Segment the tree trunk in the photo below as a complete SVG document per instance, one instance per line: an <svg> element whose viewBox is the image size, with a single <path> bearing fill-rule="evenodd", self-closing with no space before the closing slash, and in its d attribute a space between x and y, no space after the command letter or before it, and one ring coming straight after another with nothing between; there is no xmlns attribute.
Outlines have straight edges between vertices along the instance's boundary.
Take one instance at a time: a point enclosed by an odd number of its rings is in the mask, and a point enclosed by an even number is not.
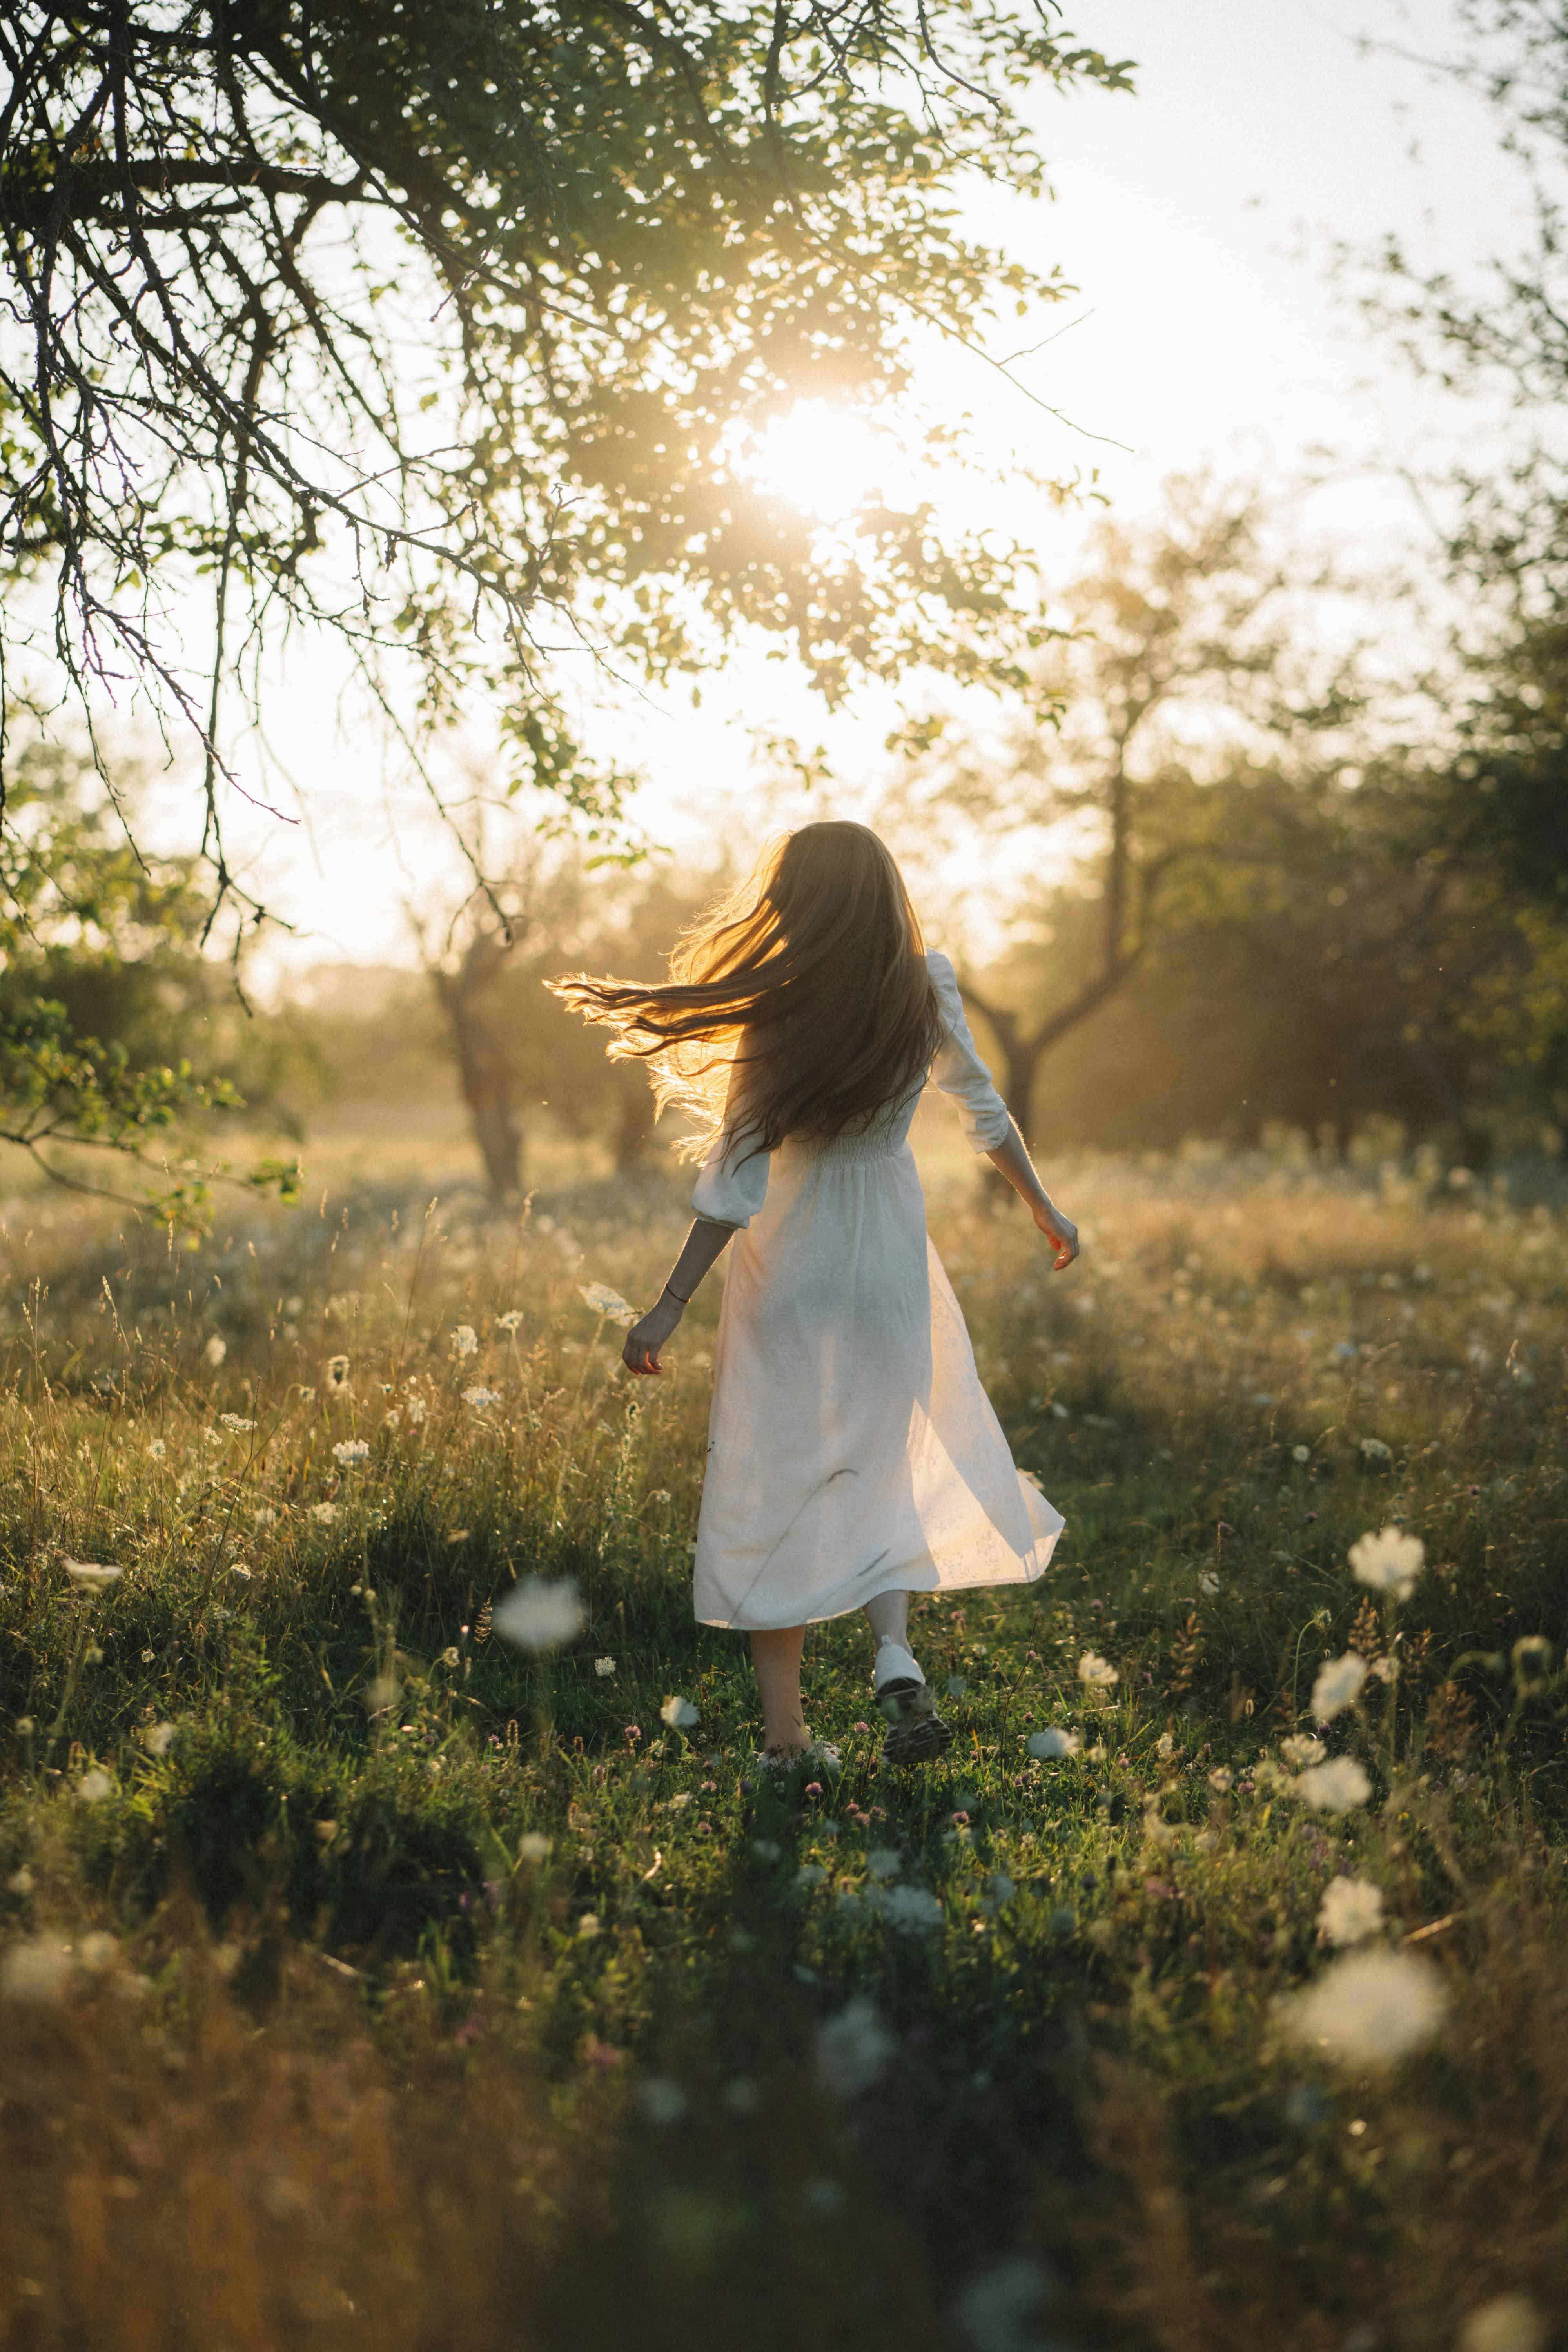
<svg viewBox="0 0 1568 2352"><path fill-rule="evenodd" d="M616 1102L612 1143L616 1171L619 1175L635 1171L643 1166L653 1134L655 1116L654 1096L642 1064L637 1061L613 1065Z"/></svg>
<svg viewBox="0 0 1568 2352"><path fill-rule="evenodd" d="M459 1083L491 1198L500 1202L516 1198L522 1189L523 1131L511 1073L503 1050L495 1044L481 1008L489 960L470 955L457 974L436 971L431 974L452 1038Z"/></svg>

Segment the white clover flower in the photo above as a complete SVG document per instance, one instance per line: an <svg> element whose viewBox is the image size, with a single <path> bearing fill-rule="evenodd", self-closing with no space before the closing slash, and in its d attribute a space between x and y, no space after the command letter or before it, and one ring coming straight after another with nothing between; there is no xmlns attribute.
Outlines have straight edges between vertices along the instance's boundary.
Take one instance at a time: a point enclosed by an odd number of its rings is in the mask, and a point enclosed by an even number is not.
<svg viewBox="0 0 1568 2352"><path fill-rule="evenodd" d="M455 1328L450 1337L451 1352L459 1360L466 1359L477 1351L479 1341L477 1333L471 1325L463 1324Z"/></svg>
<svg viewBox="0 0 1568 2352"><path fill-rule="evenodd" d="M1311 1456L1311 1449L1308 1444L1297 1444L1291 1448L1291 1458L1297 1465L1304 1465L1310 1461Z"/></svg>
<svg viewBox="0 0 1568 2352"><path fill-rule="evenodd" d="M330 1525L335 1522L340 1516L339 1506L330 1502L325 1502L310 1507L310 1516L318 1524Z"/></svg>
<svg viewBox="0 0 1568 2352"><path fill-rule="evenodd" d="M1086 1651L1079 1659L1078 1669L1078 1678L1086 1685L1094 1688L1108 1689L1116 1685L1120 1678L1118 1671L1102 1656L1092 1651Z"/></svg>
<svg viewBox="0 0 1568 2352"><path fill-rule="evenodd" d="M83 1773L77 1784L77 1794L83 1801L91 1802L100 1801L113 1793L114 1783L108 1773L98 1768L92 1768Z"/></svg>
<svg viewBox="0 0 1568 2352"><path fill-rule="evenodd" d="M1386 1443L1374 1437L1363 1437L1360 1442L1360 1451L1365 1460L1381 1462L1392 1460L1392 1450Z"/></svg>
<svg viewBox="0 0 1568 2352"><path fill-rule="evenodd" d="M597 1282L579 1286L579 1295L592 1310L620 1328L630 1328L638 1319L638 1310L608 1286Z"/></svg>
<svg viewBox="0 0 1568 2352"><path fill-rule="evenodd" d="M350 1467L367 1459L372 1450L367 1440L360 1439L347 1439L335 1444L331 1450L334 1460L342 1467Z"/></svg>
<svg viewBox="0 0 1568 2352"><path fill-rule="evenodd" d="M1507 2293L1471 2311L1463 2321L1455 2352L1544 2352L1552 2331L1538 2305L1523 2293Z"/></svg>
<svg viewBox="0 0 1568 2352"><path fill-rule="evenodd" d="M0 1958L0 1996L25 2006L57 2007L64 2003L72 1990L77 1971L75 1958L68 1947L55 1937L39 1936L14 1943Z"/></svg>
<svg viewBox="0 0 1568 2352"><path fill-rule="evenodd" d="M556 1649L576 1638L586 1620L575 1582L570 1579L552 1580L532 1577L519 1580L492 1612L491 1630L519 1648L535 1654Z"/></svg>
<svg viewBox="0 0 1568 2352"><path fill-rule="evenodd" d="M1355 1580L1374 1591L1390 1594L1401 1601L1409 1597L1425 1564L1425 1547L1420 1538L1404 1534L1397 1527L1388 1526L1375 1535L1366 1532L1350 1550L1349 1560Z"/></svg>
<svg viewBox="0 0 1568 2352"><path fill-rule="evenodd" d="M596 1677L601 1679L613 1678L616 1673L616 1662L614 1656L606 1656L596 1657L594 1662L594 1670Z"/></svg>
<svg viewBox="0 0 1568 2352"><path fill-rule="evenodd" d="M1380 1949L1351 1955L1333 1962L1315 1985L1281 2003L1281 2022L1289 2039L1320 2051L1340 2064L1364 2070L1388 2068L1434 2036L1444 2015L1447 2001L1439 1972L1431 1963L1410 1954Z"/></svg>
<svg viewBox="0 0 1568 2352"><path fill-rule="evenodd" d="M522 1310L514 1308L508 1311L496 1318L496 1328L510 1335L516 1332L523 1321Z"/></svg>
<svg viewBox="0 0 1568 2352"><path fill-rule="evenodd" d="M902 1930L914 1931L934 1928L942 1923L943 1914L941 1901L926 1889L905 1885L894 1885L882 1896L883 1915L889 1924Z"/></svg>
<svg viewBox="0 0 1568 2352"><path fill-rule="evenodd" d="M1381 1932L1384 1923L1383 1891L1368 1881L1341 1875L1331 1881L1322 1896L1317 1919L1318 1932L1322 1940L1341 1947L1357 1944Z"/></svg>
<svg viewBox="0 0 1568 2352"><path fill-rule="evenodd" d="M462 1392L463 1401L474 1410L484 1410L500 1402L500 1393L481 1384L465 1389Z"/></svg>
<svg viewBox="0 0 1568 2352"><path fill-rule="evenodd" d="M637 2105L645 2119L657 2127L667 2127L679 2121L687 2113L689 2103L686 2093L678 2084L664 2078L648 2078L639 2085L637 2095Z"/></svg>
<svg viewBox="0 0 1568 2352"><path fill-rule="evenodd" d="M225 1412L218 1416L221 1425L234 1433L240 1433L253 1432L257 1425L255 1419L231 1412Z"/></svg>
<svg viewBox="0 0 1568 2352"><path fill-rule="evenodd" d="M1082 1744L1080 1736L1054 1726L1029 1736L1026 1743L1026 1753L1037 1760L1054 1760L1073 1755L1080 1751Z"/></svg>
<svg viewBox="0 0 1568 2352"><path fill-rule="evenodd" d="M215 1369L220 1367L226 1359L227 1351L226 1343L221 1336L214 1334L205 1344L204 1353L206 1362Z"/></svg>
<svg viewBox="0 0 1568 2352"><path fill-rule="evenodd" d="M162 1759L167 1756L176 1735L176 1726L172 1722L164 1721L148 1727L142 1735L142 1741L148 1753L156 1759Z"/></svg>
<svg viewBox="0 0 1568 2352"><path fill-rule="evenodd" d="M687 1729L696 1725L700 1719L699 1710L683 1696L673 1696L666 1698L658 1710L661 1721L669 1728Z"/></svg>
<svg viewBox="0 0 1568 2352"><path fill-rule="evenodd" d="M79 1561L66 1555L61 1562L73 1589L89 1597L100 1594L110 1588L123 1574L121 1566Z"/></svg>
<svg viewBox="0 0 1568 2352"><path fill-rule="evenodd" d="M1354 1759L1342 1756L1306 1769L1289 1786L1288 1793L1294 1794L1316 1810L1342 1814L1365 1803L1372 1794L1372 1783L1363 1767Z"/></svg>
<svg viewBox="0 0 1568 2352"><path fill-rule="evenodd" d="M818 2077L835 2096L847 2100L865 2091L880 2077L896 2053L897 2042L870 2000L859 1995L817 2028L814 2058Z"/></svg>
<svg viewBox="0 0 1568 2352"><path fill-rule="evenodd" d="M1287 1762L1299 1769L1322 1761L1327 1752L1323 1742L1310 1735L1292 1735L1280 1739L1280 1750Z"/></svg>
<svg viewBox="0 0 1568 2352"><path fill-rule="evenodd" d="M1325 1663L1315 1678L1310 1704L1314 1719L1321 1724L1331 1720L1358 1698L1367 1675L1366 1661L1356 1653L1350 1652L1336 1659Z"/></svg>
<svg viewBox="0 0 1568 2352"><path fill-rule="evenodd" d="M530 1832L523 1834L519 1842L518 1852L519 1860L536 1866L547 1860L552 1849L552 1841L549 1836L538 1832Z"/></svg>

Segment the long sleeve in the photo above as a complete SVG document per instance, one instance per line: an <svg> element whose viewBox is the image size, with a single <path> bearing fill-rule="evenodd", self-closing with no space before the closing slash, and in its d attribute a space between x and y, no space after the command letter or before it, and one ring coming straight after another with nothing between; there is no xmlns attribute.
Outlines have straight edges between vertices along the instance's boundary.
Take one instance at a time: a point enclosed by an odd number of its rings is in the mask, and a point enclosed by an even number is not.
<svg viewBox="0 0 1568 2352"><path fill-rule="evenodd" d="M768 1187L771 1154L750 1140L738 1084L732 1078L722 1128L699 1170L689 1203L695 1214L706 1221L742 1231L763 1208Z"/></svg>
<svg viewBox="0 0 1568 2352"><path fill-rule="evenodd" d="M942 1037L931 1068L931 1080L958 1101L964 1137L977 1155L989 1152L1005 1140L1010 1127L1010 1114L976 1048L965 1016L953 968L946 956L932 950L926 959L937 993L942 1026Z"/></svg>

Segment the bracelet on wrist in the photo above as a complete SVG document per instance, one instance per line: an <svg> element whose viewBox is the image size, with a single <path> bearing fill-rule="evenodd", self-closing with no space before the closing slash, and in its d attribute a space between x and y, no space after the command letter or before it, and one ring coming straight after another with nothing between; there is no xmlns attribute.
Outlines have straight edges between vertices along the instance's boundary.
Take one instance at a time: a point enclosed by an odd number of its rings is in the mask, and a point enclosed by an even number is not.
<svg viewBox="0 0 1568 2352"><path fill-rule="evenodd" d="M690 1295L684 1297L675 1291L668 1282L664 1287L664 1294L684 1306L690 1303Z"/></svg>

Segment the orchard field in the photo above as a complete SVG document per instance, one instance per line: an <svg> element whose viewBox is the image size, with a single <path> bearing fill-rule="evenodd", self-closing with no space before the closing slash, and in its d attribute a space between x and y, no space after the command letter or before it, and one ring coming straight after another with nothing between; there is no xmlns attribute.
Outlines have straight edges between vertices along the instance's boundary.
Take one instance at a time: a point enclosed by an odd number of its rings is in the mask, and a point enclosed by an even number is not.
<svg viewBox="0 0 1568 2352"><path fill-rule="evenodd" d="M1568 2288L1568 2000L1563 1653L1568 1635L1568 1214L1545 1174L1452 1185L1428 1167L1280 1157L1053 1165L1052 1190L1083 1221L1084 1258L1057 1279L1023 1214L984 1202L969 1170L928 1154L931 1221L1015 1451L1068 1520L1044 1584L918 1605L915 1643L959 1737L939 1769L884 1772L861 1622L818 1628L807 1651L808 1717L843 1753L842 1775L774 1791L753 1783L758 1720L742 1642L693 1625L689 1588L720 1279L699 1297L657 1385L624 1375L613 1298L652 1296L685 1229L679 1186L560 1180L504 1219L432 1182L340 1176L293 1212L244 1203L196 1250L55 1192L6 1202L0 1398L0 2344L27 2351L598 2346L1078 2352L1544 2352ZM529 1648L491 1626L516 1587Z"/></svg>

